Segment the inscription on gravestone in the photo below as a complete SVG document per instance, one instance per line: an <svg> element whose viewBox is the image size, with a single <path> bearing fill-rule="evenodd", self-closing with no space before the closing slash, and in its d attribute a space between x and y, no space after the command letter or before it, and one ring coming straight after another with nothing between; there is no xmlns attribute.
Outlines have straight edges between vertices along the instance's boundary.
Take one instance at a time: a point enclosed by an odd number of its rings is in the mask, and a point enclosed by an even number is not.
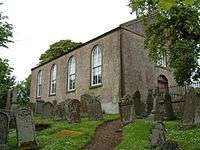
<svg viewBox="0 0 200 150"><path fill-rule="evenodd" d="M2 112L0 112L0 150L8 149L7 148L7 141L8 137L9 123L8 125L9 120L7 114Z"/></svg>
<svg viewBox="0 0 200 150"><path fill-rule="evenodd" d="M92 97L89 101L87 106L88 110L88 116L89 120L95 121L100 120L104 119L103 118L103 114L100 101L99 98L100 97L93 96Z"/></svg>
<svg viewBox="0 0 200 150"><path fill-rule="evenodd" d="M17 137L18 145L19 147L28 148L36 148L37 146L35 134L35 129L34 125L32 121L31 111L30 110L25 108L20 108L16 113L16 117L17 133Z"/></svg>
<svg viewBox="0 0 200 150"><path fill-rule="evenodd" d="M122 124L125 125L134 121L135 116L135 112L134 107L133 100L132 100L130 95L127 95L123 97L119 103L119 110L121 118Z"/></svg>

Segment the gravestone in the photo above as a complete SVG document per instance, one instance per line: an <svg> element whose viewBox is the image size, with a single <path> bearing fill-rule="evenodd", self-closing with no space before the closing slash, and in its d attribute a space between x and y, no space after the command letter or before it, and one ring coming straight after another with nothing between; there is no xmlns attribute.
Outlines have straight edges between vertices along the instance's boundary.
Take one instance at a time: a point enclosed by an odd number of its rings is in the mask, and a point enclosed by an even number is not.
<svg viewBox="0 0 200 150"><path fill-rule="evenodd" d="M45 102L42 107L43 111L42 109L43 113L41 114L46 117L53 117L54 113L54 108L53 104L49 102Z"/></svg>
<svg viewBox="0 0 200 150"><path fill-rule="evenodd" d="M7 94L6 108L6 110L10 110L11 108L11 107L12 101L11 103L12 97L12 93L10 89Z"/></svg>
<svg viewBox="0 0 200 150"><path fill-rule="evenodd" d="M165 93L164 100L165 112L165 116L168 120L172 120L176 118L174 112L171 100L171 97L169 93L167 93L169 92Z"/></svg>
<svg viewBox="0 0 200 150"><path fill-rule="evenodd" d="M146 103L147 105L147 113L148 115L152 113L151 112L153 108L153 95L152 90L148 90L148 94Z"/></svg>
<svg viewBox="0 0 200 150"><path fill-rule="evenodd" d="M200 99L196 92L195 93L194 89L190 89L186 94L184 98L185 101L184 106L184 110L182 120L183 125L188 126L192 126L199 123L200 120L198 119L200 114L199 111Z"/></svg>
<svg viewBox="0 0 200 150"><path fill-rule="evenodd" d="M80 112L80 107L81 105L79 100L75 99L69 99L67 105L67 119L69 123L77 123L81 121Z"/></svg>
<svg viewBox="0 0 200 150"><path fill-rule="evenodd" d="M95 96L92 96L90 100L89 99L87 107L88 111L88 116L89 120L93 121L102 120L103 118L103 114L101 105L100 100L100 98Z"/></svg>
<svg viewBox="0 0 200 150"><path fill-rule="evenodd" d="M149 119L153 121L162 121L163 119L163 113L164 113L161 106L161 96L159 92L155 91L153 99L154 99L153 104L153 109L150 115L149 114Z"/></svg>
<svg viewBox="0 0 200 150"><path fill-rule="evenodd" d="M29 102L28 106L33 113L34 115L35 111L35 105L37 104L30 102Z"/></svg>
<svg viewBox="0 0 200 150"><path fill-rule="evenodd" d="M164 125L162 122L156 122L152 127L150 130L150 139L149 137L151 147L156 148L156 147L160 147L160 146L165 144L166 142L165 132L166 132Z"/></svg>
<svg viewBox="0 0 200 150"><path fill-rule="evenodd" d="M0 150L4 150L8 149L7 142L8 138L9 126L9 119L7 114L2 112L0 112Z"/></svg>
<svg viewBox="0 0 200 150"><path fill-rule="evenodd" d="M43 112L43 104L46 103L42 100L36 100L35 113L36 114L42 114Z"/></svg>
<svg viewBox="0 0 200 150"><path fill-rule="evenodd" d="M144 105L141 101L141 96L139 91L136 91L133 96L134 107L135 109L135 113L137 116L141 116L144 112Z"/></svg>
<svg viewBox="0 0 200 150"><path fill-rule="evenodd" d="M54 119L57 120L63 120L67 119L67 116L65 108L66 106L64 101L62 102L61 102L54 107Z"/></svg>
<svg viewBox="0 0 200 150"><path fill-rule="evenodd" d="M87 94L83 94L82 96L81 94L81 117L87 117L88 109L87 110L88 101L92 98L91 95Z"/></svg>
<svg viewBox="0 0 200 150"><path fill-rule="evenodd" d="M20 108L22 109L17 110L16 115L17 134L17 138L18 144L19 147L25 149L32 149L37 148L37 145L35 133L35 129L34 125L32 121L32 117L31 112L30 110L25 108Z"/></svg>
<svg viewBox="0 0 200 150"><path fill-rule="evenodd" d="M119 105L119 110L121 118L121 121L123 125L125 125L134 121L135 117L135 112L133 100L132 100L130 95L126 95L120 100Z"/></svg>

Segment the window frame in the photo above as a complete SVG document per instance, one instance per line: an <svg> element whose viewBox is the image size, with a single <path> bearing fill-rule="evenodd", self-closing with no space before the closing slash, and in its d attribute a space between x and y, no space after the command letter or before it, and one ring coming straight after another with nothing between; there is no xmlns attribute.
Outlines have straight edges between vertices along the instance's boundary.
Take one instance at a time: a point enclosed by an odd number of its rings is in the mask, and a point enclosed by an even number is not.
<svg viewBox="0 0 200 150"><path fill-rule="evenodd" d="M42 92L42 72L40 69L37 74L37 78L36 91L36 98L41 98Z"/></svg>
<svg viewBox="0 0 200 150"><path fill-rule="evenodd" d="M71 56L68 61L67 68L67 92L71 92L76 90L76 58L73 56ZM70 86L70 80L73 75L74 77L74 88L71 89ZM69 72L71 71L71 66L73 66L72 60L73 62L74 60L74 73Z"/></svg>
<svg viewBox="0 0 200 150"><path fill-rule="evenodd" d="M91 55L91 60L90 58L91 62L91 71L90 76L91 74L90 86L93 87L98 87L102 85L103 83L103 72L102 74L103 70L103 51L101 46L100 45L96 45L92 48ZM101 60L100 64L98 64L99 62L96 63L99 65L95 66L94 65L94 58L95 58L93 54L94 54L94 51L98 48L100 51L100 56L101 54L100 58L100 62ZM93 75L95 74L94 71L96 69L98 73L98 69L100 68L101 76L101 82L98 82L99 79L97 74L97 82L96 84L92 83L94 82L94 77ZM98 61L98 53L96 57L97 59Z"/></svg>
<svg viewBox="0 0 200 150"><path fill-rule="evenodd" d="M50 84L49 95L51 96L56 95L57 80L57 66L58 65L54 64L51 66L50 73ZM53 85L54 85L55 91L54 93L53 89ZM53 79L53 75L55 74L55 79ZM55 72L56 73L53 72L54 70Z"/></svg>
<svg viewBox="0 0 200 150"><path fill-rule="evenodd" d="M168 64L167 63L167 54L165 52L161 52L159 53L158 54L158 58L156 64L158 66L163 68L167 68Z"/></svg>

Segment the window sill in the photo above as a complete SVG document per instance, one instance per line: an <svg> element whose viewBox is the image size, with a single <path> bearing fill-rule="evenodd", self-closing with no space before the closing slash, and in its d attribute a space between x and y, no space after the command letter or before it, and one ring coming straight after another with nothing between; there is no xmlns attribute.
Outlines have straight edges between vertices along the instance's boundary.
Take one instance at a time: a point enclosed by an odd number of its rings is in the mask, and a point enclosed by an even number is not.
<svg viewBox="0 0 200 150"><path fill-rule="evenodd" d="M54 96L56 96L56 93L52 94L49 94L49 97Z"/></svg>
<svg viewBox="0 0 200 150"><path fill-rule="evenodd" d="M98 88L103 86L103 84L98 84L100 85L92 85L88 88L90 89L93 89Z"/></svg>
<svg viewBox="0 0 200 150"><path fill-rule="evenodd" d="M41 100L41 95L40 97L36 97L36 100Z"/></svg>
<svg viewBox="0 0 200 150"><path fill-rule="evenodd" d="M166 70L168 70L168 67L166 67L155 65L156 68L160 68Z"/></svg>
<svg viewBox="0 0 200 150"><path fill-rule="evenodd" d="M75 89L73 90L69 90L65 93L72 93L76 91Z"/></svg>

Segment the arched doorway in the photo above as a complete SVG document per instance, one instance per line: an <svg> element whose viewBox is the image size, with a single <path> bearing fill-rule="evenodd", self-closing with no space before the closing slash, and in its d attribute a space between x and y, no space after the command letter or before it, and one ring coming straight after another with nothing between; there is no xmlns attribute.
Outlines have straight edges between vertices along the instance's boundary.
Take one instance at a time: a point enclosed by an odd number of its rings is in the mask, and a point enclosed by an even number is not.
<svg viewBox="0 0 200 150"><path fill-rule="evenodd" d="M168 80L164 75L160 75L158 78L158 86L159 92L168 92Z"/></svg>

